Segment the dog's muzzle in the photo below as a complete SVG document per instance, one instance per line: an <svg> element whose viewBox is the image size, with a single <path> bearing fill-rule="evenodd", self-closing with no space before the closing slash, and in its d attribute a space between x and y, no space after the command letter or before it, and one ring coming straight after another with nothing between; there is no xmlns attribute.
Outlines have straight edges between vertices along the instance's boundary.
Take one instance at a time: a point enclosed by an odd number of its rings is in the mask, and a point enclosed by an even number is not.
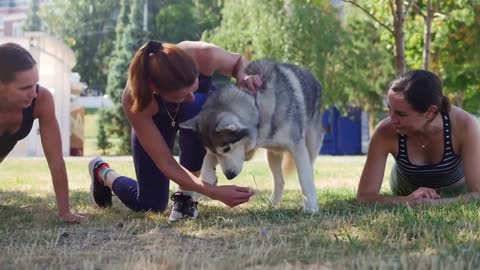
<svg viewBox="0 0 480 270"><path fill-rule="evenodd" d="M226 173L225 171L225 175L228 180L231 180L237 176L237 173L236 173L232 171L227 171Z"/></svg>

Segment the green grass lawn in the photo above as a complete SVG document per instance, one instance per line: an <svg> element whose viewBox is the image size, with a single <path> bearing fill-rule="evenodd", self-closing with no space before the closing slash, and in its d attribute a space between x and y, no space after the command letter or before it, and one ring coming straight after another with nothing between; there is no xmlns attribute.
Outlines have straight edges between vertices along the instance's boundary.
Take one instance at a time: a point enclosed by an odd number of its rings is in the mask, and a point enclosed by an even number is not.
<svg viewBox="0 0 480 270"><path fill-rule="evenodd" d="M231 209L217 202L205 199L199 204L200 218L172 224L167 223L167 214L135 213L126 208L114 196L114 207L110 209L98 209L89 202L88 158L68 158L66 162L70 178L71 200L72 209L87 216L89 220L88 224L66 225L57 219L51 182L46 162L40 158L6 159L0 166L0 269L476 269L480 268L479 202L412 208L401 206L366 207L355 202L355 192L365 157L319 157L315 166L315 175L321 210L317 215L304 214L297 180L293 177L287 181L285 195L280 208L272 208L268 201L272 185L268 169L262 155L247 164L241 176L232 182L221 178L220 183L233 183L254 188L258 192L248 204ZM133 167L129 158L107 158L113 168L123 174L134 176ZM383 191L388 193L388 186L384 184Z"/></svg>

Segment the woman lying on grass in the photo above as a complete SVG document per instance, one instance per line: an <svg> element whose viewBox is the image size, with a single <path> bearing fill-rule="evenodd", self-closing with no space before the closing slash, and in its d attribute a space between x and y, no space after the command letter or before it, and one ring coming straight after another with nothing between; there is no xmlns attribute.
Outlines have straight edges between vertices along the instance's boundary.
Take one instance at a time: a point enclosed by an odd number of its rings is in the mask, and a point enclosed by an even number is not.
<svg viewBox="0 0 480 270"><path fill-rule="evenodd" d="M71 213L69 208L68 183L65 164L62 153L60 130L55 116L53 95L46 89L38 84L38 72L35 61L29 52L17 44L12 43L0 44L0 162L2 162L18 141L24 138L30 133L35 119L39 119L39 126L42 145L47 159L56 196L59 217L67 223L86 222L86 217Z"/></svg>
<svg viewBox="0 0 480 270"><path fill-rule="evenodd" d="M393 81L387 95L387 103L389 111L389 117L381 121L373 134L370 144L366 162L361 177L356 198L361 202L385 204L406 204L413 205L435 203L446 203L456 201L464 201L480 198L480 130L474 117L460 108L451 105L447 97L443 96L441 81L435 74L422 70L414 70L406 73L399 78ZM395 158L395 163L391 173L390 186L394 196L384 196L379 194L384 175L386 162L389 153Z"/></svg>

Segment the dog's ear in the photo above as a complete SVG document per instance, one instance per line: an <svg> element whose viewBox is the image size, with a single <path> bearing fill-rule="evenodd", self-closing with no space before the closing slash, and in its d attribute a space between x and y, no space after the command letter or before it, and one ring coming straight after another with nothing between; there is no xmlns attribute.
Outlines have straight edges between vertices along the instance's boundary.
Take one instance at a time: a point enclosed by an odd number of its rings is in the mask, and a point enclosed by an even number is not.
<svg viewBox="0 0 480 270"><path fill-rule="evenodd" d="M218 118L218 121L215 130L217 132L229 131L234 132L241 130L246 128L246 126L240 123L238 117L232 114L223 114L221 113Z"/></svg>
<svg viewBox="0 0 480 270"><path fill-rule="evenodd" d="M198 120L199 116L198 115L192 118L191 119L179 124L179 127L185 129L189 129L194 131L198 131Z"/></svg>

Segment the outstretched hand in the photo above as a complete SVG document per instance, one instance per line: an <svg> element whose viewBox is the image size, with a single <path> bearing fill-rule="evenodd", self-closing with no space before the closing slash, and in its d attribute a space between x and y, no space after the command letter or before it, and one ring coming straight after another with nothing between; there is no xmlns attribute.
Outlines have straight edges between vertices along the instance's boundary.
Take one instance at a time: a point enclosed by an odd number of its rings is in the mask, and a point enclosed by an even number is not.
<svg viewBox="0 0 480 270"><path fill-rule="evenodd" d="M252 190L248 188L231 185L224 185L215 187L215 191L211 198L222 202L230 207L234 207L245 202L249 201L250 197L256 194Z"/></svg>
<svg viewBox="0 0 480 270"><path fill-rule="evenodd" d="M420 187L412 193L411 194L407 196L407 203L412 206L420 205L434 202L435 201L441 199L440 195L433 189L432 188Z"/></svg>
<svg viewBox="0 0 480 270"><path fill-rule="evenodd" d="M88 219L85 217L84 216L68 212L59 216L64 222L69 223L84 223L88 222Z"/></svg>

